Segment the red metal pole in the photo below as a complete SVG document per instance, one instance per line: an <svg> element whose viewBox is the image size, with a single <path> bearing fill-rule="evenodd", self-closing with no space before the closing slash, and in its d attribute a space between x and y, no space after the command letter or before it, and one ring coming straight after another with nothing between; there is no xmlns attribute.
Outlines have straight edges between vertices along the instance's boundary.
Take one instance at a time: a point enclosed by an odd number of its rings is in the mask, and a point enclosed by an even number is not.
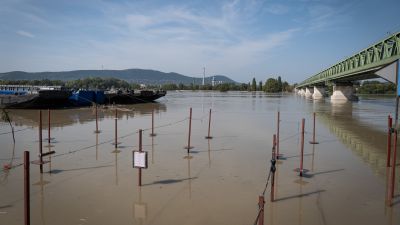
<svg viewBox="0 0 400 225"><path fill-rule="evenodd" d="M279 142L280 126L280 111L278 111L277 118L277 128L276 143L276 158L279 158Z"/></svg>
<svg viewBox="0 0 400 225"><path fill-rule="evenodd" d="M303 117L302 121L302 125L301 138L301 154L300 169L300 176L304 175L303 174L303 162L304 146L304 136L305 124L305 120Z"/></svg>
<svg viewBox="0 0 400 225"><path fill-rule="evenodd" d="M391 192L390 194L391 204L393 204L392 200L393 200L395 188L395 179L396 163L397 145L398 120L399 108L399 103L400 99L399 95L396 95L396 106L394 130L394 142L392 163L392 167ZM396 63L396 71L399 71L399 63L400 62ZM398 83L398 79L396 79L396 83Z"/></svg>
<svg viewBox="0 0 400 225"><path fill-rule="evenodd" d="M313 143L315 143L315 122L316 114L314 111L313 116Z"/></svg>
<svg viewBox="0 0 400 225"><path fill-rule="evenodd" d="M116 149L118 144L117 139L117 119L118 121L117 113L117 109L115 109L115 147Z"/></svg>
<svg viewBox="0 0 400 225"><path fill-rule="evenodd" d="M24 151L24 219L25 225L30 225L30 168L29 151Z"/></svg>
<svg viewBox="0 0 400 225"><path fill-rule="evenodd" d="M156 135L154 132L154 108L152 111L152 132L150 134L151 137L157 136Z"/></svg>
<svg viewBox="0 0 400 225"><path fill-rule="evenodd" d="M51 134L51 130L50 132L51 126L51 116L50 109L48 109L48 143L50 146Z"/></svg>
<svg viewBox="0 0 400 225"><path fill-rule="evenodd" d="M272 172L271 179L271 194L270 192L271 198L271 202L275 201L274 200L274 190L275 178L275 174L276 173Z"/></svg>
<svg viewBox="0 0 400 225"><path fill-rule="evenodd" d="M43 168L42 151L42 112L43 111L39 110L39 127L38 125L39 133L39 151L40 157L39 155L40 165L40 173L43 173Z"/></svg>
<svg viewBox="0 0 400 225"><path fill-rule="evenodd" d="M273 138L273 142L272 155L272 159L276 159L277 155L276 157L276 136L274 133Z"/></svg>
<svg viewBox="0 0 400 225"><path fill-rule="evenodd" d="M154 135L154 108L152 111L152 135Z"/></svg>
<svg viewBox="0 0 400 225"><path fill-rule="evenodd" d="M275 178L275 171L270 171L272 172L271 177L271 186L270 199L272 203L274 200L274 194Z"/></svg>
<svg viewBox="0 0 400 225"><path fill-rule="evenodd" d="M210 132L211 122L211 112L212 114L211 110L212 111L210 108L209 112L209 116L208 131L208 136L206 136L206 139L212 139L212 136L210 136Z"/></svg>
<svg viewBox="0 0 400 225"><path fill-rule="evenodd" d="M139 152L142 152L142 129L139 129Z"/></svg>
<svg viewBox="0 0 400 225"><path fill-rule="evenodd" d="M264 197L265 196L261 195L259 197L259 215L260 213L258 220L258 225L264 225L264 203L265 205Z"/></svg>
<svg viewBox="0 0 400 225"><path fill-rule="evenodd" d="M271 167L271 171L269 172L272 172L271 182L271 186L270 199L272 203L274 200L274 193L275 175L275 161L277 157L276 148L276 136L274 133L273 138L273 145L272 152Z"/></svg>
<svg viewBox="0 0 400 225"><path fill-rule="evenodd" d="M392 130L391 132L392 126L392 119L390 115L388 115L388 128L387 145L387 165L385 166L390 167L391 151L391 142Z"/></svg>
<svg viewBox="0 0 400 225"><path fill-rule="evenodd" d="M390 196L392 201L394 197L395 185L395 181L396 163L397 145L397 130L398 129L394 130L394 145L393 152L392 165L392 169L391 186L391 191Z"/></svg>
<svg viewBox="0 0 400 225"><path fill-rule="evenodd" d="M190 108L189 124L189 128L188 141L187 152L189 153L191 146L190 147L191 135L191 129L192 113L192 108Z"/></svg>
<svg viewBox="0 0 400 225"><path fill-rule="evenodd" d="M142 129L139 129L139 152L142 152ZM139 168L138 173L138 185L141 186L142 186L142 173L141 168Z"/></svg>
<svg viewBox="0 0 400 225"><path fill-rule="evenodd" d="M96 103L95 106L95 110L96 124L96 131L94 132L99 133L98 126L98 111L97 107L98 107Z"/></svg>
<svg viewBox="0 0 400 225"><path fill-rule="evenodd" d="M316 127L315 129L316 125L316 114L314 111L313 116L313 140L308 143L313 144L318 144L318 143L315 139L316 131Z"/></svg>

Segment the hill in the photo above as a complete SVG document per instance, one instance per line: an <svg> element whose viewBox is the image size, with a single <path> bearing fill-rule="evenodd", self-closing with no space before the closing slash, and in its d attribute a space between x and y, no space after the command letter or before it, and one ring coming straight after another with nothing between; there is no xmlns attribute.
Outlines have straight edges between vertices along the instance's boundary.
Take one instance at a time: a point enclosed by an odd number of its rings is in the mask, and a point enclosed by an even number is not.
<svg viewBox="0 0 400 225"><path fill-rule="evenodd" d="M64 80L62 81L82 79L89 77L96 77L107 78L112 77L134 83L145 84L163 84L172 83L177 84L181 83L187 85L192 83L197 84L202 84L202 78L191 77L172 72L166 73L154 70L134 69L128 69L124 70L77 70L73 71L51 72L29 72L17 71L2 73L0 73L0 79L5 80L40 80L44 79L55 80ZM215 75L214 78L216 81L220 81L224 83L238 83L227 77L222 75ZM207 84L211 84L212 77L206 77L205 82Z"/></svg>

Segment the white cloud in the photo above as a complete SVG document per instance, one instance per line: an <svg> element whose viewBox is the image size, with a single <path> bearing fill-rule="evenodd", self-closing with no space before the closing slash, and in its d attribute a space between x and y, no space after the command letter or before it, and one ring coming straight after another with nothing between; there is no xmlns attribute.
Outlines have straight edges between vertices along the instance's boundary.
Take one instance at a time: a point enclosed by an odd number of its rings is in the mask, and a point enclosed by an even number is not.
<svg viewBox="0 0 400 225"><path fill-rule="evenodd" d="M30 38L34 38L35 36L31 33L26 31L20 30L16 31L17 34L22 36Z"/></svg>
<svg viewBox="0 0 400 225"><path fill-rule="evenodd" d="M341 7L327 4L315 4L308 6L308 14L310 18L307 26L308 28L308 32L322 31L326 31L328 29L332 29L338 27L346 26L346 22L350 20L349 13L353 10L354 4L350 2L339 6Z"/></svg>
<svg viewBox="0 0 400 225"><path fill-rule="evenodd" d="M280 4L271 4L273 5L268 5L265 9L266 12L277 15L282 15L288 13L289 9L287 6Z"/></svg>
<svg viewBox="0 0 400 225"><path fill-rule="evenodd" d="M224 13L220 16L216 16L200 15L184 7L176 7L170 6L167 7L151 11L144 12L128 13L122 18L116 18L114 26L126 27L128 29L123 30L124 35L134 36L138 34L145 38L151 38L158 37L158 39L168 38L177 39L205 39L211 37L225 37L225 35L231 33L233 28L232 23L226 18Z"/></svg>
<svg viewBox="0 0 400 225"><path fill-rule="evenodd" d="M87 62L86 66L98 67L99 61L106 62L106 66L111 65L116 69L137 68L147 68L159 70L167 72L176 72L188 75L201 75L201 67L206 66L209 74L223 74L228 75L239 81L244 81L248 79L239 75L249 72L249 68L255 65L262 67L266 70L267 64L265 59L272 56L272 51L288 43L300 29L290 29L285 31L269 34L257 39L250 38L244 39L234 44L212 42L198 43L191 41L172 40L161 42L156 42L134 39L127 39L111 42L102 42L94 40L90 41L90 46L91 50L90 55L80 56L87 59L93 59L93 61Z"/></svg>

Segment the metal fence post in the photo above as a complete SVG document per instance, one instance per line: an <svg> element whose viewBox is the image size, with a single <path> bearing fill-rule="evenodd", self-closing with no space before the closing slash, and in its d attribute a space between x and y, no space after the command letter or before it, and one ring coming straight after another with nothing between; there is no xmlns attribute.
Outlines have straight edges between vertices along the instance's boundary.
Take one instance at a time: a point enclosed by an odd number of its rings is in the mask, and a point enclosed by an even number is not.
<svg viewBox="0 0 400 225"><path fill-rule="evenodd" d="M29 151L24 151L24 219L25 225L30 225L30 166Z"/></svg>

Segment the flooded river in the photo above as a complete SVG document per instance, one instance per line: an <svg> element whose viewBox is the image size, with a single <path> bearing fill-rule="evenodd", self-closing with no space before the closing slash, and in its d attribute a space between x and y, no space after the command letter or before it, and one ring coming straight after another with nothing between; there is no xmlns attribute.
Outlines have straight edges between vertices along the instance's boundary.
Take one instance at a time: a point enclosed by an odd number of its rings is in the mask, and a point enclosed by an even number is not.
<svg viewBox="0 0 400 225"><path fill-rule="evenodd" d="M400 224L400 171L397 171L394 207L386 207L387 180L386 159L387 116L394 113L394 98L360 98L359 102L347 103L314 102L293 95L273 96L262 93L234 92L170 92L157 103L118 106L118 153L115 153L114 141L115 107L101 108L98 112L100 133L96 133L95 110L91 108L60 110L51 111L51 145L44 139L43 152L56 151L53 155L44 159L51 161L43 166L44 173L40 175L39 166L31 164L31 225L78 225L141 224L145 225L180 224L231 224L252 225L258 213L258 196L264 191L270 166L272 138L277 128L277 112L280 111L280 152L283 156L277 164L275 201L270 203L269 186L266 193L265 224L277 225L352 224ZM0 171L0 225L24 224L23 157L23 151L30 151L31 160L36 160L39 152L38 133L38 110L9 110L15 128L15 147L7 123L0 123L0 167L12 164L13 169ZM138 129L144 129L143 140L143 150L148 152L148 168L142 170L142 187L138 187L138 169L132 168L132 150L138 150ZM305 127L304 168L309 171L301 178L294 170L300 166L300 131L302 118L306 119ZM187 144L190 106L193 110L190 155L184 148ZM317 145L312 145L312 112L316 112ZM43 110L43 137L48 138L48 123L47 110ZM211 139L206 139L208 126L208 111L212 108ZM155 136L151 138L151 114L154 109Z"/></svg>

